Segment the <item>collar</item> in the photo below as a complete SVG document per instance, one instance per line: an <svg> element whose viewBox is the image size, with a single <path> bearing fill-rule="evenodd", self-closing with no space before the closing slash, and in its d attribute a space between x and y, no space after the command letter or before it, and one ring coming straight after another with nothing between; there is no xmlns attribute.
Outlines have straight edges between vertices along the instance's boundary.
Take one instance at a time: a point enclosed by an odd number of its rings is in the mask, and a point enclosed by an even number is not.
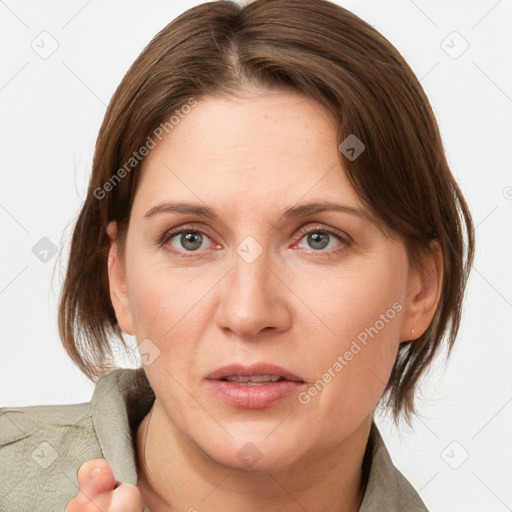
<svg viewBox="0 0 512 512"><path fill-rule="evenodd" d="M137 472L135 438L137 427L150 409L155 399L155 395L146 376L145 369L142 367L137 369L116 369L100 378L96 385L91 401L91 412L94 428L103 454L112 466L116 480L136 486L138 481ZM367 450L367 454L372 454L367 461L369 472L365 494L359 512L374 512L382 510L401 512L429 512L417 492L394 465L374 420L371 426Z"/></svg>

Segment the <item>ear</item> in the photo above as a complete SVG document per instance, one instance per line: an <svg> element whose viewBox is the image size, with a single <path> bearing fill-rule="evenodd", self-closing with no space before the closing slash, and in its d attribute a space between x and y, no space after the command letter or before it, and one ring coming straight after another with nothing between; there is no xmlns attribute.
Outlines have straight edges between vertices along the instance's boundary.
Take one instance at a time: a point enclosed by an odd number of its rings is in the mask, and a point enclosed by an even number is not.
<svg viewBox="0 0 512 512"><path fill-rule="evenodd" d="M431 251L426 263L422 266L421 270L411 271L408 282L408 292L405 309L404 322L402 329L400 341L413 341L422 335L427 329L434 317L439 301L441 295L443 274L443 261L441 248L437 241L432 241L430 245Z"/></svg>
<svg viewBox="0 0 512 512"><path fill-rule="evenodd" d="M130 335L134 334L132 317L126 283L126 272L124 264L119 255L117 241L117 225L116 221L111 221L107 226L106 231L110 240L110 247L108 255L108 273L110 296L117 320L122 331Z"/></svg>

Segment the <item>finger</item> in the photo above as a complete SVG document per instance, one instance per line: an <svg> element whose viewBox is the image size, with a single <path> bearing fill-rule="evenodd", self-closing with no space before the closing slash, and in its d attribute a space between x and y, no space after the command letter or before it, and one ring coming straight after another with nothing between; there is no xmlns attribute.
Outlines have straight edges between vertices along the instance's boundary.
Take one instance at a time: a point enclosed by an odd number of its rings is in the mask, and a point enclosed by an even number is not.
<svg viewBox="0 0 512 512"><path fill-rule="evenodd" d="M130 485L119 482L119 487L111 491L112 496L110 504L111 508L108 509L109 512L141 512L143 506L143 502L141 494L138 488Z"/></svg>
<svg viewBox="0 0 512 512"><path fill-rule="evenodd" d="M141 512L143 506L143 502L141 494L138 488L127 484L121 484L118 488L104 492L92 498L87 497L81 490L68 504L64 512Z"/></svg>
<svg viewBox="0 0 512 512"><path fill-rule="evenodd" d="M140 512L143 506L142 496L138 488L133 486L116 481L110 464L103 458L88 461L82 465L78 472L78 477L80 488L79 492L68 504L66 508L66 512L97 512L99 508L103 512Z"/></svg>
<svg viewBox="0 0 512 512"><path fill-rule="evenodd" d="M78 471L78 478L80 489L85 495L92 499L105 492L112 490L116 481L111 467L107 460L103 458L99 458L85 462Z"/></svg>

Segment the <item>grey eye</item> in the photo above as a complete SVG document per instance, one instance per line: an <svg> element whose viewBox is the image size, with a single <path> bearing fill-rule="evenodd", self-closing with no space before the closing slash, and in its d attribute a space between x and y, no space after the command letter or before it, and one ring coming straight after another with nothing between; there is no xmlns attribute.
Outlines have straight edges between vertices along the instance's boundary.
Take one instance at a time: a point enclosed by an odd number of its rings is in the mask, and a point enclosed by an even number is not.
<svg viewBox="0 0 512 512"><path fill-rule="evenodd" d="M180 249L184 249L187 251L195 251L201 248L204 242L205 242L205 238L202 233L198 232L194 232L190 231L192 232L179 233L171 238L171 245Z"/></svg>
<svg viewBox="0 0 512 512"><path fill-rule="evenodd" d="M327 233L317 232L307 234L307 243L312 249L319 250L323 249L328 246L331 236Z"/></svg>
<svg viewBox="0 0 512 512"><path fill-rule="evenodd" d="M336 235L327 231L319 230L315 231L312 231L303 235L298 246L304 249L309 249L326 252L324 249L330 250L335 249L343 245L344 245L343 241Z"/></svg>

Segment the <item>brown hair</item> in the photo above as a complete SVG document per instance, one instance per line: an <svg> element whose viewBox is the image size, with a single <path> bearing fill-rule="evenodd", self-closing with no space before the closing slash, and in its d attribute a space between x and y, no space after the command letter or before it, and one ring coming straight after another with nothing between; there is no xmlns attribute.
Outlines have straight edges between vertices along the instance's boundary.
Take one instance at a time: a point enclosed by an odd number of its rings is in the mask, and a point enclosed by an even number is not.
<svg viewBox="0 0 512 512"><path fill-rule="evenodd" d="M437 240L441 248L444 268L441 297L433 320L424 334L412 343L402 343L381 403L391 407L395 422L403 412L408 422L414 410L414 392L419 379L445 341L450 354L459 327L463 296L474 253L473 225L468 207L448 167L438 127L427 98L417 78L396 49L372 27L348 11L325 0L257 0L242 6L228 0L206 3L187 10L158 33L132 65L111 100L99 133L87 196L73 232L69 260L59 306L59 330L65 350L84 373L93 380L111 368L112 349L109 340L113 334L126 346L110 300L107 270L109 239L105 231L108 221L117 220L121 257L139 174L141 148L147 144L154 131L187 104L207 94L232 94L247 87L294 90L323 104L339 122L339 141L354 133L366 148L356 160L340 157L355 190L379 220L405 240L411 266L418 268L431 252L430 241Z"/></svg>

